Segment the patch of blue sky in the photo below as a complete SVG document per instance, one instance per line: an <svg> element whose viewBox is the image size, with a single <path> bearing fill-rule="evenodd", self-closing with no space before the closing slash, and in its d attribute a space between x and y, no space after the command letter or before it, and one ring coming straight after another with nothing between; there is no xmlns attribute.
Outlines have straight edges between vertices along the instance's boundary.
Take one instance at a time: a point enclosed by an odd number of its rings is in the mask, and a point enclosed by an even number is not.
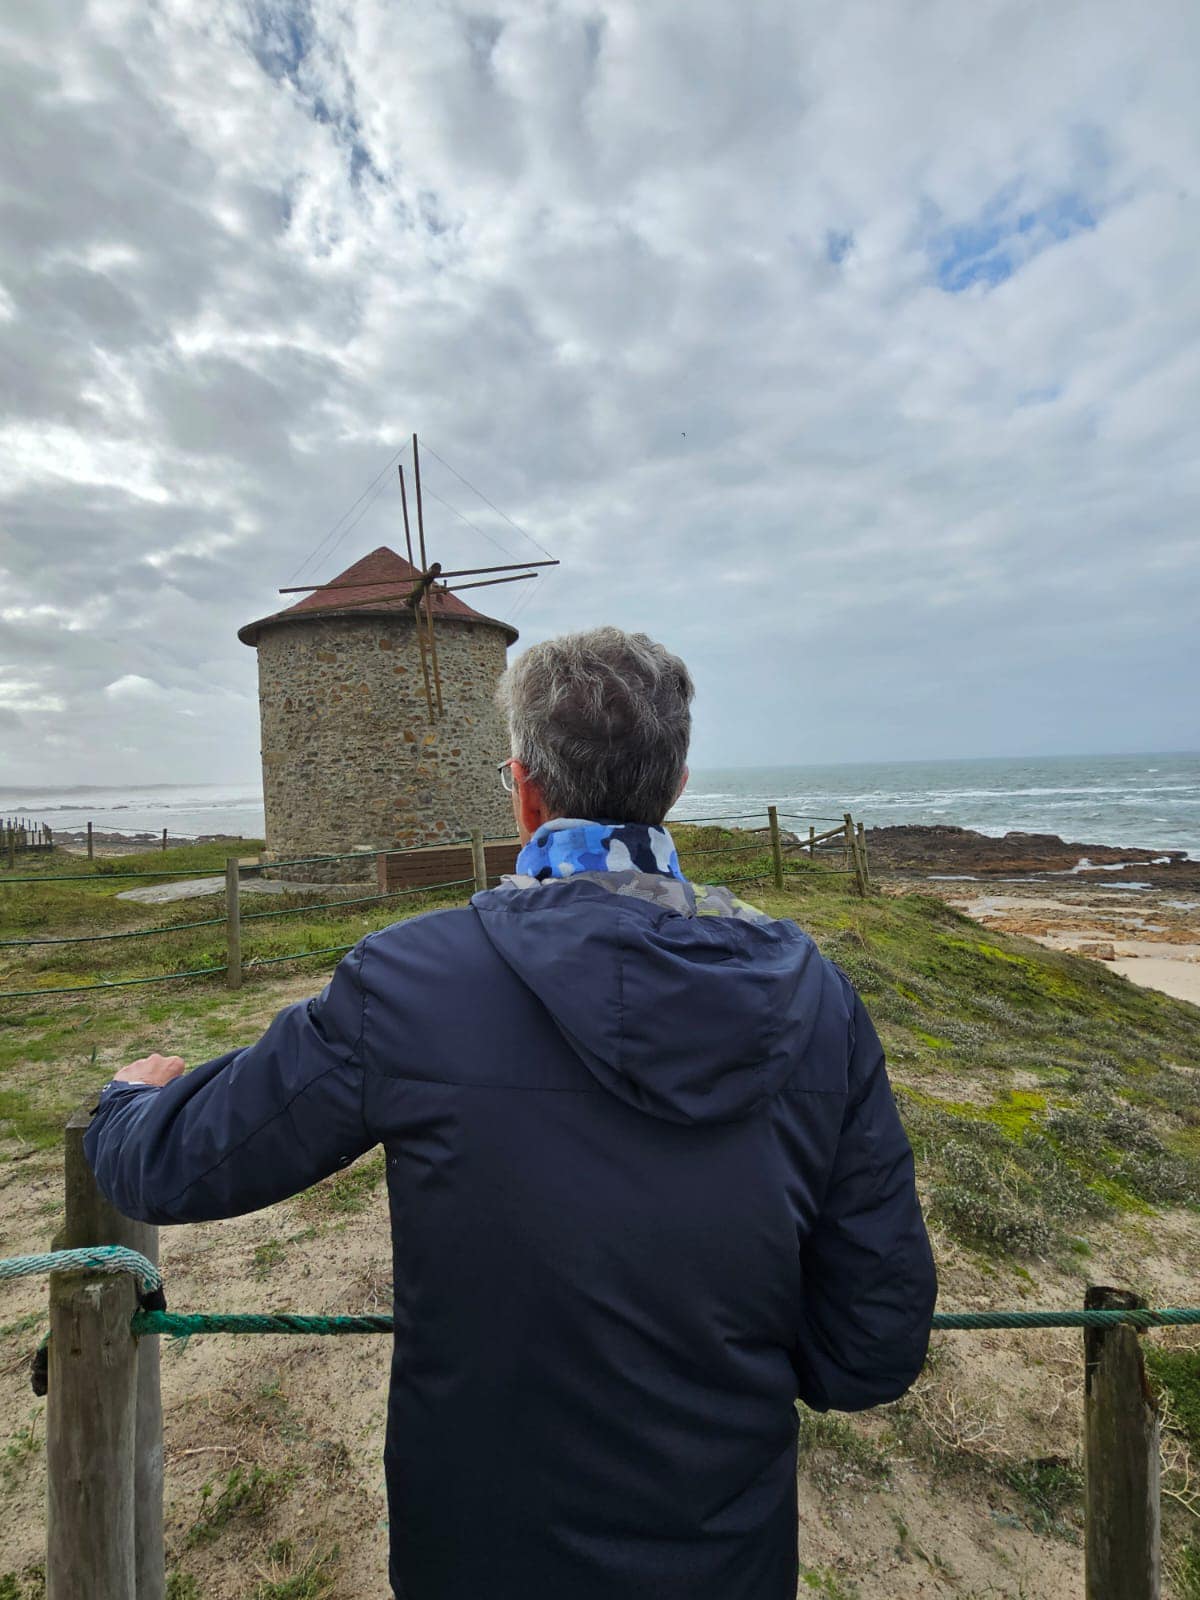
<svg viewBox="0 0 1200 1600"><path fill-rule="evenodd" d="M249 10L251 32L249 40L250 48L263 71L275 81L289 80L295 84L300 69L313 44L314 22L308 0L252 0Z"/></svg>
<svg viewBox="0 0 1200 1600"><path fill-rule="evenodd" d="M1014 185L992 198L972 222L940 230L931 236L928 247L937 283L945 292L960 293L978 284L991 288L1006 280L1028 262L1051 246L1097 225L1097 211L1077 191L1052 195L1036 207L1019 206Z"/></svg>
<svg viewBox="0 0 1200 1600"><path fill-rule="evenodd" d="M1054 383L1022 391L1017 397L1017 407L1026 408L1042 405L1050 404L1060 398L1063 392L1063 384Z"/></svg>
<svg viewBox="0 0 1200 1600"><path fill-rule="evenodd" d="M315 43L315 25L309 0L252 0L249 13L252 29L248 44L262 70L276 82L288 81L297 92L314 121L327 128L346 153L350 183L357 190L366 178L384 181L362 137L361 124L352 106L342 109L330 105L324 95L305 80L304 65Z"/></svg>
<svg viewBox="0 0 1200 1600"><path fill-rule="evenodd" d="M849 231L831 230L826 232L825 245L825 253L828 260L835 265L841 265L853 247L854 241L854 234Z"/></svg>

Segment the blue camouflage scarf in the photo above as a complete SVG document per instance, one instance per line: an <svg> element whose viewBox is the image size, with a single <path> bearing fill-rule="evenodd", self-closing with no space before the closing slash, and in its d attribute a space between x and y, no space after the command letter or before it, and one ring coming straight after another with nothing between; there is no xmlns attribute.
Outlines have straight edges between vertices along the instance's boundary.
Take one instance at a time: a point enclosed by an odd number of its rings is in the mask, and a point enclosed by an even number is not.
<svg viewBox="0 0 1200 1600"><path fill-rule="evenodd" d="M548 879L567 879L579 873L636 871L683 880L675 847L666 827L629 823L603 823L572 819L557 818L541 826L521 850L516 863L516 873L544 881Z"/></svg>

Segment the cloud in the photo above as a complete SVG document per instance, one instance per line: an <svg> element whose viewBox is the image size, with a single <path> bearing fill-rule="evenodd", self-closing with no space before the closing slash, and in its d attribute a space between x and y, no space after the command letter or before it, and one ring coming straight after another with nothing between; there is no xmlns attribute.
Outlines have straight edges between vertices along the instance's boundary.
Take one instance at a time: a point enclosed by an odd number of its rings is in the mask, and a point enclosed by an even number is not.
<svg viewBox="0 0 1200 1600"><path fill-rule="evenodd" d="M10 668L6 668L0 682L0 706L6 707L15 715L20 712L35 713L49 713L60 712L66 708L62 697L41 690L36 680L17 677Z"/></svg>
<svg viewBox="0 0 1200 1600"><path fill-rule="evenodd" d="M105 686L103 693L111 700L152 700L164 696L164 691L161 685L145 677L135 674L127 674Z"/></svg>
<svg viewBox="0 0 1200 1600"><path fill-rule="evenodd" d="M698 676L696 763L1197 745L1193 624L1200 607L1193 442L1200 398L1200 226L1191 178L1200 160L1200 14L1180 0L1151 0L1134 33L1120 4L759 4L525 3L412 5L401 31L383 0L219 0L211 6L44 3L6 19L0 79L11 134L0 161L0 652L6 684L55 708L2 763L15 780L240 779L258 770L254 654L236 642L414 430L565 563L553 576L488 595L533 638L604 619L649 629L682 649ZM533 549L431 455L425 461L433 552L466 567ZM326 579L379 542L403 543L390 468L305 575Z"/></svg>

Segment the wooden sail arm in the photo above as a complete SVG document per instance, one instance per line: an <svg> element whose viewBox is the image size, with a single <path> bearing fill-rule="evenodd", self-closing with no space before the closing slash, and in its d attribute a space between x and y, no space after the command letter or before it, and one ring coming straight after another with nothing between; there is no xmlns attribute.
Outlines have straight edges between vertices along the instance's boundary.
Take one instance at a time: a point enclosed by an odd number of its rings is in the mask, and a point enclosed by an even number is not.
<svg viewBox="0 0 1200 1600"><path fill-rule="evenodd" d="M561 564L555 560L525 562L443 572L437 562L430 569L437 568L437 576L444 579L504 572L524 572L530 568L551 566ZM284 587L277 590L281 594L319 592L336 592L340 590L384 587L395 585L396 578L383 578L376 580L360 580L343 583L333 583ZM417 578L429 575L418 573Z"/></svg>
<svg viewBox="0 0 1200 1600"><path fill-rule="evenodd" d="M538 575L533 572L522 572L509 577L493 579L470 583L448 586L441 592L452 593L457 593L464 590L486 587L530 579L535 579Z"/></svg>

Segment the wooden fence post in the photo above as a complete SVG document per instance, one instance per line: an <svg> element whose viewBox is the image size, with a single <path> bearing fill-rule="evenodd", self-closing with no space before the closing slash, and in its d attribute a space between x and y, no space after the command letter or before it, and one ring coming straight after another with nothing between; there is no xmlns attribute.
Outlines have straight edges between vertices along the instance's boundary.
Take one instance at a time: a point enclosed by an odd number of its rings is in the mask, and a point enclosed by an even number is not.
<svg viewBox="0 0 1200 1600"><path fill-rule="evenodd" d="M240 878L239 859L233 855L226 859L227 957L225 981L228 988L239 989L242 981L242 963L239 896Z"/></svg>
<svg viewBox="0 0 1200 1600"><path fill-rule="evenodd" d="M1084 1450L1086 1485L1085 1600L1158 1600L1161 1582L1159 1414L1146 1380L1138 1332L1129 1325L1084 1329L1085 1381L1084 1410ZM1123 1290L1094 1286L1087 1289L1084 1309L1143 1309L1145 1301Z"/></svg>
<svg viewBox="0 0 1200 1600"><path fill-rule="evenodd" d="M851 814L847 812L844 816L844 833L846 864L853 873L857 890L860 896L866 896L863 870L858 851L853 820Z"/></svg>
<svg viewBox="0 0 1200 1600"><path fill-rule="evenodd" d="M487 889L488 883L488 878L483 830L479 826L471 829L471 848L476 891L481 892Z"/></svg>
<svg viewBox="0 0 1200 1600"><path fill-rule="evenodd" d="M767 812L771 838L774 884L776 889L783 890L783 862L777 808L772 805L767 807Z"/></svg>
<svg viewBox="0 0 1200 1600"><path fill-rule="evenodd" d="M89 860L94 859L93 824L90 820L87 823L87 856Z"/></svg>
<svg viewBox="0 0 1200 1600"><path fill-rule="evenodd" d="M14 830L10 827L7 831L7 842L8 868L11 870L15 869L15 860L16 850L15 848L16 838Z"/></svg>
<svg viewBox="0 0 1200 1600"><path fill-rule="evenodd" d="M162 831L161 844L161 850L166 851L168 847L168 830L164 827Z"/></svg>
<svg viewBox="0 0 1200 1600"><path fill-rule="evenodd" d="M163 1463L158 1337L132 1338L129 1322L137 1303L136 1285L131 1275L72 1272L51 1275L47 1419L47 1600L75 1600L85 1592L90 1600L165 1600L162 1505ZM86 1108L74 1113L65 1128L65 1227L54 1242L60 1249L120 1243L157 1261L157 1229L124 1218L101 1197L83 1150L83 1138L91 1116Z"/></svg>
<svg viewBox="0 0 1200 1600"><path fill-rule="evenodd" d="M815 856L815 826L810 823L809 832L809 842L808 847L811 861Z"/></svg>
<svg viewBox="0 0 1200 1600"><path fill-rule="evenodd" d="M862 878L865 894L870 892L869 868L864 824L859 820L856 829L856 843L861 865Z"/></svg>

